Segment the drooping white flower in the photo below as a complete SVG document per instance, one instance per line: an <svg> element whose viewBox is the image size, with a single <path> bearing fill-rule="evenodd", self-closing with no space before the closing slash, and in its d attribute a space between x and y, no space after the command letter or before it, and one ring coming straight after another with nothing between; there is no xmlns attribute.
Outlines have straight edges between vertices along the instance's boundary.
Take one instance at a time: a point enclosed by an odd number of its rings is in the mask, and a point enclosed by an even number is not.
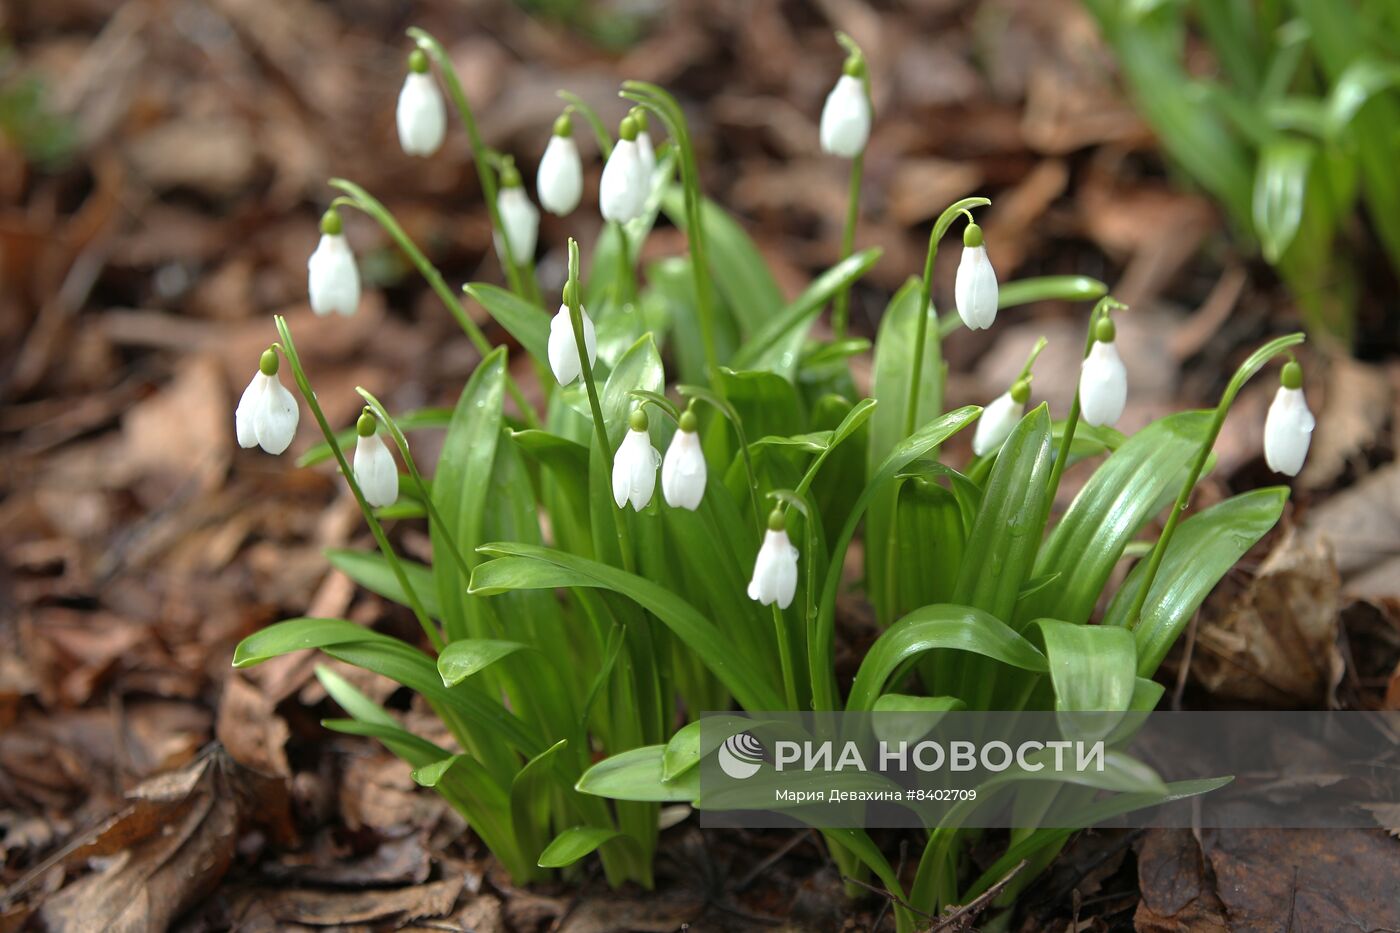
<svg viewBox="0 0 1400 933"><path fill-rule="evenodd" d="M567 304L562 304L551 322L548 349L550 367L560 385L565 386L580 378L582 373L579 354L569 311ZM580 306L581 321L585 347L590 367L596 362L596 333L595 328L585 309Z"/></svg>
<svg viewBox="0 0 1400 933"><path fill-rule="evenodd" d="M656 166L656 158L654 146L648 131L644 129L638 132L637 143L638 155L642 165L644 174L649 186Z"/></svg>
<svg viewBox="0 0 1400 933"><path fill-rule="evenodd" d="M355 478L367 503L372 507L380 508L395 504L399 489L399 476L393 456L377 432L377 421L372 413L366 410L357 423L357 442L353 460L353 470Z"/></svg>
<svg viewBox="0 0 1400 933"><path fill-rule="evenodd" d="M662 489L665 500L672 507L695 511L702 500L707 480L707 468L697 431L697 419L691 411L685 411L681 416L678 429L674 435L664 458L661 475Z"/></svg>
<svg viewBox="0 0 1400 933"><path fill-rule="evenodd" d="M618 508L623 508L628 501L637 512L649 505L655 489L657 469L661 460L659 452L652 446L648 429L648 420L644 411L637 409L631 415L628 431L617 451L613 462L612 485L613 497Z"/></svg>
<svg viewBox="0 0 1400 933"><path fill-rule="evenodd" d="M599 197L601 213L606 221L625 223L641 215L645 208L650 178L642 159L637 142L638 130L633 117L626 117L621 122L618 139L606 163L600 180Z"/></svg>
<svg viewBox="0 0 1400 933"><path fill-rule="evenodd" d="M995 272L988 258L980 226L969 223L964 234L964 248L955 279L955 305L961 319L970 330L986 329L993 324L997 315L999 289Z"/></svg>
<svg viewBox="0 0 1400 933"><path fill-rule="evenodd" d="M1023 415L1029 388L1023 381L1018 381L1011 389L988 404L978 421L972 444L974 455L983 456L998 452Z"/></svg>
<svg viewBox="0 0 1400 933"><path fill-rule="evenodd" d="M1127 372L1114 343L1115 330L1110 319L1101 319L1096 328L1096 339L1082 365L1078 391L1082 415L1087 424L1095 426L1111 426L1119 420L1125 408L1127 393Z"/></svg>
<svg viewBox="0 0 1400 933"><path fill-rule="evenodd" d="M560 217L570 214L579 205L583 185L581 160L576 143L572 136L572 121L566 114L556 120L553 133L542 156L537 173L537 192L542 208Z"/></svg>
<svg viewBox="0 0 1400 933"><path fill-rule="evenodd" d="M824 152L851 160L863 151L868 141L872 119L870 103L862 78L854 74L844 72L826 98L820 120L820 144Z"/></svg>
<svg viewBox="0 0 1400 933"><path fill-rule="evenodd" d="M798 549L792 545L785 528L785 521L781 512L775 510L770 516L767 531L755 561L754 571L747 590L748 596L764 605L776 603L780 609L786 609L792 602L795 594L798 572Z"/></svg>
<svg viewBox="0 0 1400 933"><path fill-rule="evenodd" d="M275 350L269 349L261 357L258 371L243 392L235 412L235 423L237 438L241 447L248 448L259 446L269 454L278 455L285 451L294 437L299 419L299 411L295 398L281 383L277 375L279 360Z"/></svg>
<svg viewBox="0 0 1400 933"><path fill-rule="evenodd" d="M361 282L354 256L342 231L342 224L338 212L333 209L324 214L321 221L322 235L317 247L308 260L308 291L311 307L316 314L323 316L333 312L348 316L356 312L361 298Z"/></svg>
<svg viewBox="0 0 1400 933"><path fill-rule="evenodd" d="M1302 372L1297 363L1292 361L1285 365L1280 386L1268 411L1264 431L1264 448L1266 463L1272 471L1295 477L1303 467L1316 421L1307 405L1302 386Z"/></svg>
<svg viewBox="0 0 1400 933"><path fill-rule="evenodd" d="M445 137L446 121L445 102L441 92L428 70L427 55L421 50L415 50L409 57L409 70L399 95L396 112L396 120L399 139L404 152L411 156L432 156L441 146Z"/></svg>
<svg viewBox="0 0 1400 933"><path fill-rule="evenodd" d="M517 265L534 259L540 218L539 211L531 201L522 186L519 174L513 165L508 165L501 173L501 188L498 193L497 204L501 224L509 240L511 258ZM504 259L504 244L498 234L495 241L498 254Z"/></svg>

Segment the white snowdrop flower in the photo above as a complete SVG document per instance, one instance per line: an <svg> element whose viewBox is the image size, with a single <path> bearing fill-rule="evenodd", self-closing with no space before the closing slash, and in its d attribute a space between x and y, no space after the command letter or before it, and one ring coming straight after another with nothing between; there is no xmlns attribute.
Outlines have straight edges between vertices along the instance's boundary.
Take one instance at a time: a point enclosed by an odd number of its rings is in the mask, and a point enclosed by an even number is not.
<svg viewBox="0 0 1400 933"><path fill-rule="evenodd" d="M565 386L580 378L582 374L580 359L568 305L562 304L551 322L548 344L548 356L551 369L560 385ZM596 333L595 328L585 309L580 306L581 321L585 347L590 367L596 362Z"/></svg>
<svg viewBox="0 0 1400 933"><path fill-rule="evenodd" d="M398 498L399 478L394 458L377 432L377 419L367 408L361 415L356 425L357 442L353 460L353 470L355 478L367 503L372 507L381 508L394 504Z"/></svg>
<svg viewBox="0 0 1400 933"><path fill-rule="evenodd" d="M648 429L648 417L640 408L633 411L630 417L628 432L618 449L614 458L612 478L613 497L619 510L629 501L637 512L648 506L654 492L657 471L661 458L659 452L652 446Z"/></svg>
<svg viewBox="0 0 1400 933"><path fill-rule="evenodd" d="M748 596L764 605L776 603L780 609L786 609L792 602L795 594L798 572L798 549L792 545L785 528L785 519L781 511L775 510L769 515L768 528L756 559L752 578L747 590Z"/></svg>
<svg viewBox="0 0 1400 933"><path fill-rule="evenodd" d="M1007 392L998 397L987 405L978 421L972 444L974 455L983 456L997 452L1014 429L1024 413L1024 407L1029 395L1029 386L1025 380L1020 380Z"/></svg>
<svg viewBox="0 0 1400 933"><path fill-rule="evenodd" d="M1095 341L1082 365L1078 391L1082 415L1086 423L1095 426L1111 426L1118 421L1124 410L1127 394L1127 372L1114 343L1115 329L1111 320L1105 317L1096 326Z"/></svg>
<svg viewBox="0 0 1400 933"><path fill-rule="evenodd" d="M540 214L524 190L519 173L512 163L507 162L501 172L501 188L496 199L501 223L509 240L511 257L515 263L522 264L532 260L536 249ZM498 254L504 259L505 250L500 235L495 235L495 242Z"/></svg>
<svg viewBox="0 0 1400 933"><path fill-rule="evenodd" d="M278 455L287 449L295 434L299 418L299 410L295 399L278 379L279 358L275 350L269 349L261 355L258 372L243 392L235 412L235 423L237 438L241 447L248 448L259 446L269 454Z"/></svg>
<svg viewBox="0 0 1400 933"><path fill-rule="evenodd" d="M430 73L426 54L420 48L409 56L409 70L399 95L396 112L397 130L402 149L410 156L431 156L440 148L444 140L446 125L446 107L441 91Z"/></svg>
<svg viewBox="0 0 1400 933"><path fill-rule="evenodd" d="M1302 371L1296 361L1291 361L1282 368L1281 384L1268 411L1264 431L1264 448L1266 463L1272 471L1295 477L1303 466L1316 422L1307 405L1302 386Z"/></svg>
<svg viewBox="0 0 1400 933"><path fill-rule="evenodd" d="M632 116L621 120L618 139L604 167L600 182L599 197L601 213L605 220L618 223L625 223L641 215L645 208L649 178L637 144L638 128Z"/></svg>
<svg viewBox="0 0 1400 933"><path fill-rule="evenodd" d="M969 223L964 232L964 248L956 275L955 288L955 306L965 325L971 330L988 329L995 321L998 305L998 284L995 272L988 258L981 229L978 225Z"/></svg>
<svg viewBox="0 0 1400 933"><path fill-rule="evenodd" d="M540 161L537 174L537 192L542 208L558 216L567 216L577 207L581 199L583 181L581 160L577 146L572 134L572 121L566 113L555 121L553 132Z"/></svg>
<svg viewBox="0 0 1400 933"><path fill-rule="evenodd" d="M821 114L819 131L821 148L824 152L851 160L861 154L867 144L872 122L871 106L862 76L864 65L860 59L849 58L838 81L828 95Z"/></svg>
<svg viewBox="0 0 1400 933"><path fill-rule="evenodd" d="M680 417L678 429L674 435L664 458L661 475L662 490L665 500L670 506L695 511L698 507L704 494L707 478L707 468L697 431L697 420L693 412L686 410Z"/></svg>
<svg viewBox="0 0 1400 933"><path fill-rule="evenodd" d="M343 233L341 219L337 210L331 209L323 215L320 225L322 235L317 247L308 260L308 290L311 307L316 314L322 316L335 312L348 316L356 312L361 298L361 282L354 256Z"/></svg>

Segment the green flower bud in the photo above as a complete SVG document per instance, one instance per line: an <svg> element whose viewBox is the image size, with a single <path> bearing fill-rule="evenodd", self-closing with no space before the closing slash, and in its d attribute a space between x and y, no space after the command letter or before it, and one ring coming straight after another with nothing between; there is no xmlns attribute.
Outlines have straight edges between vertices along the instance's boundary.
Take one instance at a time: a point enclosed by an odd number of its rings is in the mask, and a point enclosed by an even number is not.
<svg viewBox="0 0 1400 933"><path fill-rule="evenodd" d="M690 433L694 433L698 428L698 419L692 411L688 409L680 415L678 424L680 430Z"/></svg>
<svg viewBox="0 0 1400 933"><path fill-rule="evenodd" d="M975 223L969 223L966 227L964 233L964 245L968 248L974 248L983 246L984 242L984 238L980 226Z"/></svg>
<svg viewBox="0 0 1400 933"><path fill-rule="evenodd" d="M562 303L567 307L572 308L578 304L577 290L577 282L570 280L565 283L562 296Z"/></svg>
<svg viewBox="0 0 1400 933"><path fill-rule="evenodd" d="M369 408L365 408L357 421L356 428L357 435L361 437L371 437L376 433L377 427L377 420L375 416Z"/></svg>
<svg viewBox="0 0 1400 933"><path fill-rule="evenodd" d="M1111 319L1106 316L1098 321L1095 328L1095 341L1105 343L1112 343L1116 337L1116 327Z"/></svg>
<svg viewBox="0 0 1400 933"><path fill-rule="evenodd" d="M500 184L502 188L517 188L522 186L522 180L519 172L514 163L513 159L506 158L503 162L500 172Z"/></svg>
<svg viewBox="0 0 1400 933"><path fill-rule="evenodd" d="M267 376L273 376L277 374L279 367L279 356L274 348L269 348L262 353L259 363L259 368L262 373Z"/></svg>
<svg viewBox="0 0 1400 933"><path fill-rule="evenodd" d="M426 53L421 49L416 49L410 53L408 60L408 67L410 72L421 74L426 73L429 68L429 62Z"/></svg>
<svg viewBox="0 0 1400 933"><path fill-rule="evenodd" d="M1012 399L1018 404L1023 405L1028 401L1030 393L1030 381L1027 379L1021 379L1014 383L1009 392Z"/></svg>
<svg viewBox="0 0 1400 933"><path fill-rule="evenodd" d="M1295 360L1290 360L1281 370L1280 380L1283 387L1295 390L1301 388L1303 383L1303 374L1300 364Z"/></svg>
<svg viewBox="0 0 1400 933"><path fill-rule="evenodd" d="M339 235L343 232L343 225L342 220L338 212L335 208L329 208L322 216L320 223L320 230L322 234L334 236Z"/></svg>
<svg viewBox="0 0 1400 933"><path fill-rule="evenodd" d="M570 115L566 113L561 115L554 121L553 128L553 135L566 138L572 136L572 121Z"/></svg>
<svg viewBox="0 0 1400 933"><path fill-rule="evenodd" d="M781 508L776 508L771 511L767 521L767 528L771 531L784 531L786 528L785 514Z"/></svg>
<svg viewBox="0 0 1400 933"><path fill-rule="evenodd" d="M619 125L618 135L621 140L631 141L635 141L640 131L636 120L633 117L629 116L623 118Z"/></svg>
<svg viewBox="0 0 1400 933"><path fill-rule="evenodd" d="M639 106L635 106L628 112L628 117L635 121L639 133L648 130L648 116L645 108Z"/></svg>
<svg viewBox="0 0 1400 933"><path fill-rule="evenodd" d="M632 430L641 432L648 430L649 420L647 415L643 408L639 407L634 409L629 418L629 425Z"/></svg>
<svg viewBox="0 0 1400 933"><path fill-rule="evenodd" d="M845 75L858 78L863 78L866 72L866 64L862 55L852 54L844 61L842 70Z"/></svg>

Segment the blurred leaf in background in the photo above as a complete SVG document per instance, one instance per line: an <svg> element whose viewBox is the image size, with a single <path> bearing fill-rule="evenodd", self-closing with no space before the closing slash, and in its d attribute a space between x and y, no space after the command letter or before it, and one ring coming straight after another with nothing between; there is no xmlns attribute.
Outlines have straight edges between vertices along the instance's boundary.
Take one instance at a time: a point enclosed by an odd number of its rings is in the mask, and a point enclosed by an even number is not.
<svg viewBox="0 0 1400 933"><path fill-rule="evenodd" d="M45 169L54 170L64 167L70 160L76 144L76 132L72 123L51 108L46 87L40 79L19 69L12 49L4 46L0 51L0 133L32 163Z"/></svg>
<svg viewBox="0 0 1400 933"><path fill-rule="evenodd" d="M1292 291L1312 332L1350 349L1355 344L1358 285L1367 234L1374 234L1394 276L1400 277L1400 180L1394 171L1400 147L1400 4L1385 0L1084 0L1117 54L1122 72L1138 105L1176 166L1218 201L1238 231L1253 239ZM1216 73L1200 77L1187 69L1188 47L1199 41L1211 51ZM1351 222L1361 207L1370 225Z"/></svg>

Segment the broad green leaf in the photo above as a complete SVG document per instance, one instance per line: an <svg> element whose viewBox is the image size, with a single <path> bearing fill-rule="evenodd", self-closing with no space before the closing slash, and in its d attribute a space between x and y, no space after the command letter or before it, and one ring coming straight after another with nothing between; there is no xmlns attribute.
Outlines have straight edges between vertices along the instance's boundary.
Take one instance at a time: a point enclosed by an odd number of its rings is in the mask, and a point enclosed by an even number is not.
<svg viewBox="0 0 1400 933"><path fill-rule="evenodd" d="M593 254L584 283L583 299L586 307L598 307L611 301L620 276L620 242L615 225L607 222L593 242ZM625 225L629 253L635 260L654 225L664 197L672 187L676 159L672 153L661 155L652 178L652 187L641 214Z"/></svg>
<svg viewBox="0 0 1400 933"><path fill-rule="evenodd" d="M872 712L880 715L873 716L873 728L877 737L887 745L894 745L902 741L913 744L919 741L935 727L941 718L941 713L965 709L965 703L958 698L945 696L931 697L887 693L882 695L876 700Z"/></svg>
<svg viewBox="0 0 1400 933"><path fill-rule="evenodd" d="M396 755L415 768L437 761L451 753L429 741L411 733L397 725L356 719L327 719L320 722L321 726L335 733L373 738L380 741Z"/></svg>
<svg viewBox="0 0 1400 933"><path fill-rule="evenodd" d="M747 438L789 434L795 427L807 424L797 392L791 382L772 372L757 370L738 371L727 368L721 368L716 389L731 404L742 420ZM725 431L727 426L717 420L713 423L715 430Z"/></svg>
<svg viewBox="0 0 1400 933"><path fill-rule="evenodd" d="M1057 620L1041 619L1033 623L1044 639L1046 657L1055 692L1057 710L1080 711L1120 711L1128 709L1135 690L1136 672L1136 650L1131 634L1124 629L1101 626L1075 625Z"/></svg>
<svg viewBox="0 0 1400 933"><path fill-rule="evenodd" d="M549 367L548 346L551 318L548 313L542 313L539 307L498 286L485 283L469 283L462 288L467 296L478 302L543 367Z"/></svg>
<svg viewBox="0 0 1400 933"><path fill-rule="evenodd" d="M551 804L558 777L554 769L559 752L568 744L566 739L562 739L532 759L516 774L509 791L510 818L514 836L523 856L537 862L548 838Z"/></svg>
<svg viewBox="0 0 1400 933"><path fill-rule="evenodd" d="M745 335L752 335L774 316L784 304L782 293L754 243L737 223L720 206L708 199L702 199L700 212L708 263L715 284ZM676 227L684 229L686 225L686 212L683 192L679 186L671 186L663 201L663 208Z"/></svg>
<svg viewBox="0 0 1400 933"><path fill-rule="evenodd" d="M1029 578L1049 511L1048 481L1052 466L1051 423L1044 403L1023 417L1004 445L984 489L981 505L967 540L953 602L982 609L999 619L1011 619L1022 585Z"/></svg>
<svg viewBox="0 0 1400 933"><path fill-rule="evenodd" d="M480 541L483 515L488 506L488 493L502 422L502 404L507 373L505 349L500 347L482 360L461 393L445 438L434 478L434 498L445 523L449 524L458 549L469 564L475 561L473 550ZM468 635L485 636L490 630L465 595L466 580L456 562L448 557L450 547L435 522L429 529L434 552L440 556L432 566L449 641Z"/></svg>
<svg viewBox="0 0 1400 933"><path fill-rule="evenodd" d="M331 565L371 592L404 606L410 605L396 576L381 553L342 549L328 549L324 553ZM441 608L438 601L431 568L401 556L399 562L411 586L429 617L441 619Z"/></svg>
<svg viewBox="0 0 1400 933"><path fill-rule="evenodd" d="M757 721L747 717L737 716L710 716L703 720L696 720L684 726L675 733L665 746L662 759L663 780L669 781L695 767L704 756L714 751L723 741L723 737L739 730L753 728ZM710 743L704 743L704 732L702 728L706 723L710 728Z"/></svg>
<svg viewBox="0 0 1400 933"><path fill-rule="evenodd" d="M438 658L437 667L444 684L451 687L517 651L529 650L531 646L516 642L488 639L468 638L458 640L448 644Z"/></svg>
<svg viewBox="0 0 1400 933"><path fill-rule="evenodd" d="M563 587L590 587L608 589L628 597L661 620L684 643L697 654L745 708L758 710L783 708L776 689L762 673L755 658L736 656L732 644L711 621L664 587L611 566L547 548L503 542L482 546L481 552L496 559L479 564L474 573L470 592L483 596L516 589L547 589Z"/></svg>
<svg viewBox="0 0 1400 933"><path fill-rule="evenodd" d="M548 473L547 481L541 483L543 503L549 516L556 540L563 549L593 557L589 513L588 476L589 447L573 440L542 430L512 431L511 438L527 457L544 466Z"/></svg>
<svg viewBox="0 0 1400 933"><path fill-rule="evenodd" d="M1100 465L1047 538L1036 561L1033 576L1038 577L1057 572L1061 575L1017 606L1016 618L1022 622L1039 617L1060 619L1077 625L1087 621L1127 543L1154 514L1167 504L1185 478L1189 464L1206 435L1211 416L1207 411L1182 412L1159 420L1135 434Z"/></svg>
<svg viewBox="0 0 1400 933"><path fill-rule="evenodd" d="M1144 677L1151 677L1201 603L1228 570L1276 524L1288 497L1288 490L1282 486L1246 492L1217 504L1185 520L1178 527L1167 548L1134 631L1137 645L1137 672ZM1130 623L1127 615L1142 585L1147 563L1141 562L1133 569L1115 595L1104 617L1105 626L1124 626Z"/></svg>
<svg viewBox="0 0 1400 933"><path fill-rule="evenodd" d="M866 485L831 548L830 562L824 579L817 618L809 648L810 673L816 709L837 709L837 698L832 671L834 660L835 607L846 552L867 506L876 492L912 462L940 445L979 416L982 410L976 406L965 406L933 420L897 444L876 470L869 474ZM754 707L748 709L776 709L781 707Z"/></svg>
<svg viewBox="0 0 1400 933"><path fill-rule="evenodd" d="M539 866L545 868L563 868L573 864L595 851L605 843L623 835L620 831L608 828L585 826L575 826L562 831L545 849L538 859Z"/></svg>
<svg viewBox="0 0 1400 933"><path fill-rule="evenodd" d="M1075 275L1061 275L1019 279L1001 284L998 293L998 306L999 310L1042 301L1091 302L1103 297L1109 291L1105 283L1087 276ZM936 321L936 329L940 338L945 338L964 325L960 317L954 313L944 315Z"/></svg>
<svg viewBox="0 0 1400 933"><path fill-rule="evenodd" d="M470 755L454 754L417 768L412 773L412 779L421 786L437 789L450 801L461 804L463 814L490 849L504 864L514 880L527 881L538 876L533 857L522 853L509 819L510 809L509 796L503 784L481 763Z"/></svg>
<svg viewBox="0 0 1400 933"><path fill-rule="evenodd" d="M893 613L903 614L922 606L950 602L962 562L969 523L965 524L962 505L955 494L924 476L900 482L895 533L889 536L888 542L867 537L867 549L880 549L888 554L892 571L888 581L894 589L886 598Z"/></svg>
<svg viewBox="0 0 1400 933"><path fill-rule="evenodd" d="M1046 658L1035 646L1004 623L985 612L968 606L936 605L921 608L899 620L883 633L870 648L858 671L847 702L847 712L871 711L892 675L910 661L929 651L940 649L970 652L1027 671L1040 673L1046 671Z"/></svg>
<svg viewBox="0 0 1400 933"><path fill-rule="evenodd" d="M301 617L283 621L262 629L248 636L236 646L232 664L236 668L251 667L276 657L300 650L316 649L349 642L366 641L389 643L399 643L394 639L346 619Z"/></svg>
<svg viewBox="0 0 1400 933"><path fill-rule="evenodd" d="M579 792L617 800L647 802L679 802L692 803L699 798L699 773L693 769L681 774L671 781L664 781L662 763L665 745L652 745L632 749L610 757L596 764L583 774L575 787Z"/></svg>
<svg viewBox="0 0 1400 933"><path fill-rule="evenodd" d="M615 453L628 429L628 416L638 403L632 392L636 390L664 392L664 367L652 336L646 333L620 358L599 394L600 406L611 448ZM595 432L590 437L589 496L590 523L595 556L617 565L622 565L612 512L616 509L609 481L611 466L599 445ZM624 519L635 526L634 515L624 513Z"/></svg>
<svg viewBox="0 0 1400 933"><path fill-rule="evenodd" d="M879 258L882 251L876 247L853 254L819 276L800 295L753 332L733 356L733 368L741 370L767 369L790 379L797 366L801 344L813 320L838 292L860 278Z"/></svg>
<svg viewBox="0 0 1400 933"><path fill-rule="evenodd" d="M1265 257L1271 263L1277 263L1293 241L1302 222L1307 184L1316 151L1315 144L1297 137L1282 136L1262 151L1254 182L1253 205L1253 223Z"/></svg>

